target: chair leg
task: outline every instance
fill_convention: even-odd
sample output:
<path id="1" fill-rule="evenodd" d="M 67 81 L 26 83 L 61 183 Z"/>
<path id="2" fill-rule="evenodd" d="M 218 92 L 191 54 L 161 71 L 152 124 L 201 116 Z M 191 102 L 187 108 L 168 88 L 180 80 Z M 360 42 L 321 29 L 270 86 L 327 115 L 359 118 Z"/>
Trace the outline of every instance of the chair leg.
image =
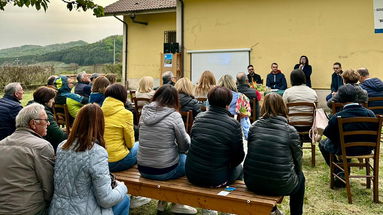
<path id="1" fill-rule="evenodd" d="M 332 154 L 330 154 L 330 188 L 333 189 L 334 189 L 334 175 L 333 177 L 334 171 L 334 166 L 333 164 L 334 160 L 333 162 L 334 158 L 334 155 Z"/>
<path id="2" fill-rule="evenodd" d="M 370 174 L 370 170 L 369 159 L 367 158 L 366 157 L 365 161 L 366 175 L 369 176 Z M 366 177 L 366 186 L 369 190 L 371 187 L 371 179 L 370 177 Z"/>
<path id="3" fill-rule="evenodd" d="M 378 203 L 379 203 L 379 197 L 378 192 L 379 194 L 379 188 L 378 184 L 379 180 L 379 159 L 375 159 L 374 162 L 373 179 L 373 202 Z"/>
<path id="4" fill-rule="evenodd" d="M 316 164 L 315 160 L 316 162 L 315 157 L 315 144 L 313 143 L 311 143 L 311 147 L 312 161 L 312 167 L 315 167 L 315 162 Z"/>
<path id="5" fill-rule="evenodd" d="M 349 175 L 350 175 L 349 171 L 349 167 L 348 166 L 345 162 L 349 162 L 347 160 L 342 162 L 344 163 L 344 171 L 346 184 L 346 188 L 348 200 L 349 205 L 350 204 L 352 204 L 352 197 L 350 185 L 350 180 Z"/>

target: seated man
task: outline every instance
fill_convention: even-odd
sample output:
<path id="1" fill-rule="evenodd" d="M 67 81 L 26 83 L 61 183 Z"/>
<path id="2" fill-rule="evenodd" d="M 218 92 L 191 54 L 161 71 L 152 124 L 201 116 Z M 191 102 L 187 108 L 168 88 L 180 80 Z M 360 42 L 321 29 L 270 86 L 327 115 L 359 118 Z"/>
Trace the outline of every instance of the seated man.
<path id="1" fill-rule="evenodd" d="M 287 87 L 287 85 L 285 77 L 282 73 L 278 68 L 278 64 L 276 63 L 272 63 L 271 68 L 272 70 L 267 76 L 266 86 L 271 88 L 272 89 L 285 90 Z"/>
<path id="2" fill-rule="evenodd" d="M 173 86 L 175 85 L 175 82 L 176 80 L 172 72 L 171 71 L 167 71 L 165 72 L 164 72 L 162 76 L 163 84 L 169 84 Z"/>
<path id="3" fill-rule="evenodd" d="M 360 86 L 360 87 L 367 91 L 368 97 L 383 97 L 383 82 L 378 78 L 370 78 L 369 76 L 369 72 L 367 68 L 360 68 L 356 70 L 360 75 L 360 80 L 359 78 Z M 383 102 L 381 101 L 371 101 L 373 102 L 369 102 L 368 106 L 370 107 L 379 106 L 383 106 Z M 376 114 L 383 114 L 383 110 L 374 110 L 372 111 Z"/>
<path id="4" fill-rule="evenodd" d="M 328 125 L 325 129 L 323 134 L 328 138 L 321 141 L 319 147 L 325 160 L 328 165 L 330 165 L 330 154 L 335 154 L 340 155 L 341 153 L 340 139 L 338 127 L 337 117 L 340 116 L 344 118 L 357 117 L 375 117 L 375 115 L 372 111 L 365 108 L 356 102 L 357 95 L 357 91 L 354 85 L 347 84 L 343 86 L 338 89 L 339 98 L 339 102 L 344 103 L 344 109 L 331 117 L 329 121 Z M 372 130 L 377 129 L 366 123 L 353 123 L 345 125 L 344 129 L 347 131 L 360 130 Z M 371 152 L 371 147 L 354 147 L 347 150 L 347 155 L 352 155 L 367 154 Z M 358 142 L 362 141 L 367 138 L 361 135 L 353 137 L 353 142 Z M 344 184 L 336 180 L 335 186 L 344 186 Z M 334 172 L 339 173 L 339 169 L 336 168 Z"/>
<path id="5" fill-rule="evenodd" d="M 0 214 L 45 214 L 53 195 L 54 150 L 51 144 L 41 137 L 47 135 L 47 127 L 49 124 L 47 115 L 44 110 L 44 106 L 36 103 L 27 106 L 19 112 L 16 118 L 16 131 L 11 135 L 0 141 L 0 170 L 1 174 L 0 181 Z"/>
<path id="6" fill-rule="evenodd" d="M 11 83 L 7 85 L 6 85 L 4 89 L 4 97 L 0 99 L 0 140 L 1 140 L 10 135 L 15 131 L 15 120 L 16 116 L 22 108 L 22 105 L 20 104 L 20 100 L 22 100 L 24 91 L 20 84 L 21 83 Z"/>
<path id="7" fill-rule="evenodd" d="M 254 72 L 254 68 L 253 65 L 250 65 L 246 68 L 248 69 L 248 73 L 247 78 L 248 76 L 248 80 L 250 83 L 254 83 L 255 82 L 257 84 L 263 84 L 263 79 L 260 78 L 262 77 Z"/>
<path id="8" fill-rule="evenodd" d="M 256 89 L 250 88 L 248 78 L 249 77 L 244 74 L 246 73 L 240 72 L 242 73 L 238 73 L 236 77 L 237 81 L 237 88 L 239 92 L 245 94 L 250 100 L 255 99 L 256 99 L 256 107 L 250 107 L 252 108 L 256 108 L 256 115 L 258 119 L 259 113 L 259 102 L 261 99 L 261 95 Z"/>
<path id="9" fill-rule="evenodd" d="M 54 83 L 58 91 L 55 101 L 56 104 L 67 104 L 68 110 L 70 115 L 74 118 L 75 118 L 77 114 L 83 105 L 88 103 L 88 98 L 79 95 L 74 93 L 71 93 L 71 89 L 73 86 L 73 82 L 72 80 L 68 80 L 68 77 L 62 75 L 57 78 L 56 79 Z"/>
<path id="10" fill-rule="evenodd" d="M 81 96 L 88 97 L 90 97 L 89 96 L 91 92 L 91 87 L 90 82 L 91 84 L 90 75 L 83 71 L 77 75 L 77 81 L 78 81 L 75 87 L 75 93 Z"/>
<path id="11" fill-rule="evenodd" d="M 330 100 L 334 94 L 338 91 L 338 88 L 344 84 L 343 82 L 342 73 L 343 73 L 341 64 L 339 62 L 335 62 L 333 65 L 333 69 L 334 71 L 332 75 L 331 88 L 331 93 L 327 96 L 326 97 L 326 101 Z"/>

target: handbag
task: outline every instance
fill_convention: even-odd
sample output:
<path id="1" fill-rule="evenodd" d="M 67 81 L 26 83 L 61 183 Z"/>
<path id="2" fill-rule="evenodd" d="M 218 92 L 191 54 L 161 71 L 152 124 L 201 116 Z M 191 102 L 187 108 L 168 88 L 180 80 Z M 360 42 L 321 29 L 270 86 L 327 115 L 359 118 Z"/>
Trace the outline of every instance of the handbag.
<path id="1" fill-rule="evenodd" d="M 311 138 L 313 143 L 317 142 L 322 139 L 321 138 L 323 134 L 324 129 L 327 127 L 328 123 L 328 118 L 323 109 L 321 108 L 316 108 L 314 114 L 313 124 L 311 129 L 310 130 L 310 138 Z"/>

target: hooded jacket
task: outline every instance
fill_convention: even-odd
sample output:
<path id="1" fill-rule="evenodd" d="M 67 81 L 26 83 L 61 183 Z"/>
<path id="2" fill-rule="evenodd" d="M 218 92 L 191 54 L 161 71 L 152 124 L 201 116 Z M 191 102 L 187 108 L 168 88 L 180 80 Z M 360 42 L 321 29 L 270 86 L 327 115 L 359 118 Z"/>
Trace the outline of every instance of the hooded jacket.
<path id="1" fill-rule="evenodd" d="M 130 150 L 134 145 L 134 136 L 133 115 L 130 111 L 125 109 L 124 105 L 121 101 L 111 97 L 107 97 L 104 101 L 101 108 L 104 114 L 105 123 L 105 127 L 104 138 L 109 158 L 108 159 L 109 162 L 116 162 L 121 160 L 129 154 Z"/>
<path id="2" fill-rule="evenodd" d="M 362 88 L 367 91 L 368 97 L 383 97 L 383 82 L 378 78 L 372 78 L 365 80 L 361 85 L 360 83 L 361 88 Z M 368 106 L 370 107 L 379 106 L 383 106 L 383 102 L 381 101 L 371 101 L 373 102 L 369 102 Z M 383 110 L 374 110 L 372 111 L 376 114 L 383 114 Z"/>
<path id="3" fill-rule="evenodd" d="M 139 143 L 140 143 L 137 157 L 137 161 L 140 172 L 143 172 L 148 169 L 155 170 L 166 169 L 170 171 L 178 164 L 180 153 L 184 153 L 189 149 L 190 141 L 190 136 L 186 133 L 184 124 L 181 115 L 173 108 L 159 106 L 156 101 L 151 103 L 143 107 L 139 124 L 140 125 L 139 132 Z M 153 171 L 147 171 L 144 173 L 153 174 Z M 168 169 L 169 167 L 173 168 Z"/>
<path id="4" fill-rule="evenodd" d="M 274 89 L 285 90 L 287 87 L 287 85 L 285 77 L 283 73 L 279 70 L 278 70 L 276 74 L 270 73 L 267 75 L 266 86 L 272 88 L 270 89 Z"/>
<path id="5" fill-rule="evenodd" d="M 244 164 L 244 181 L 249 190 L 262 195 L 288 195 L 295 189 L 299 182 L 298 178 L 298 174 L 302 171 L 301 166 L 302 150 L 300 146 L 300 141 L 299 136 L 296 130 L 293 126 L 288 125 L 286 117 L 278 116 L 276 117 L 262 118 L 254 123 L 250 128 L 248 140 L 248 152 Z"/>
<path id="6" fill-rule="evenodd" d="M 83 105 L 88 103 L 88 98 L 79 95 L 74 93 L 71 93 L 71 88 L 69 88 L 68 83 L 68 78 L 65 76 L 59 76 L 59 77 L 55 79 L 54 83 L 57 89 L 58 89 L 58 93 L 56 97 L 55 102 L 57 104 L 67 104 L 68 110 L 70 114 L 74 119 Z"/>
<path id="7" fill-rule="evenodd" d="M 229 180 L 230 174 L 233 169 L 243 161 L 244 155 L 243 143 L 241 127 L 238 121 L 231 117 L 229 112 L 224 108 L 210 106 L 209 110 L 198 115 L 194 122 L 191 133 L 191 145 L 188 154 L 185 167 L 187 177 L 190 182 L 199 186 L 217 186 L 223 184 Z"/>

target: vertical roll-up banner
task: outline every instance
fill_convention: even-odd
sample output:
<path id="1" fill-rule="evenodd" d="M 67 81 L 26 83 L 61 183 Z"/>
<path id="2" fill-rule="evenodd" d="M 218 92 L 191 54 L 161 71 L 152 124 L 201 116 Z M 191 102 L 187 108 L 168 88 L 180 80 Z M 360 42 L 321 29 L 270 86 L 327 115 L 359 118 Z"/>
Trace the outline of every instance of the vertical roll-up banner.
<path id="1" fill-rule="evenodd" d="M 383 33 L 383 0 L 374 0 L 374 23 L 375 33 Z"/>

